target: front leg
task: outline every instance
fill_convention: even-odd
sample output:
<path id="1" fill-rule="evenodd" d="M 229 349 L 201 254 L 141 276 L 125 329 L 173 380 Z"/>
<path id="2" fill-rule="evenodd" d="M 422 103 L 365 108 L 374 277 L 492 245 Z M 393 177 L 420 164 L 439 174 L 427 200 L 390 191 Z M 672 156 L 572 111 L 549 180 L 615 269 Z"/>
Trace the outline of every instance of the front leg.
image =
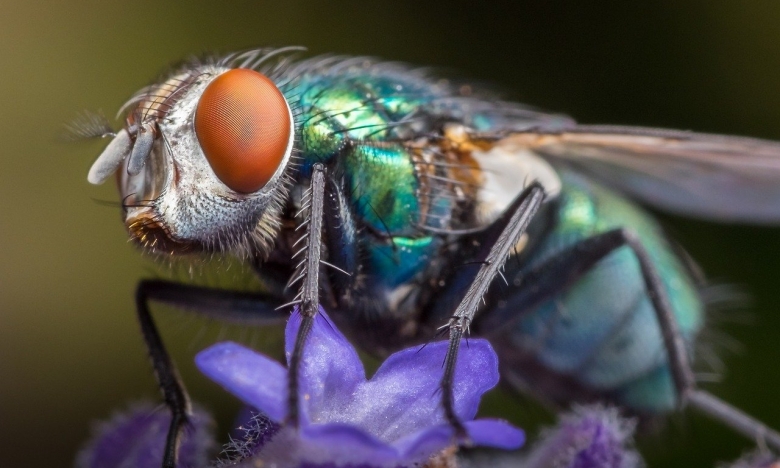
<path id="1" fill-rule="evenodd" d="M 305 343 L 314 323 L 314 319 L 319 311 L 319 278 L 322 249 L 322 231 L 326 182 L 326 168 L 320 163 L 314 165 L 310 189 L 304 198 L 303 211 L 308 211 L 307 219 L 300 226 L 306 226 L 305 244 L 296 255 L 303 254 L 303 258 L 290 284 L 301 282 L 300 291 L 294 303 L 299 305 L 302 319 L 289 363 L 288 404 L 288 419 L 294 425 L 298 426 L 300 417 L 299 387 L 300 369 L 303 359 Z"/>
<path id="2" fill-rule="evenodd" d="M 176 466 L 178 448 L 181 432 L 191 413 L 189 396 L 165 347 L 149 309 L 149 301 L 160 302 L 215 319 L 254 325 L 265 325 L 282 323 L 287 315 L 275 308 L 280 301 L 263 295 L 186 285 L 167 281 L 155 280 L 144 280 L 139 283 L 136 292 L 136 308 L 143 339 L 146 346 L 166 405 L 171 410 L 172 418 L 167 436 L 163 459 L 163 468 L 172 468 Z"/>

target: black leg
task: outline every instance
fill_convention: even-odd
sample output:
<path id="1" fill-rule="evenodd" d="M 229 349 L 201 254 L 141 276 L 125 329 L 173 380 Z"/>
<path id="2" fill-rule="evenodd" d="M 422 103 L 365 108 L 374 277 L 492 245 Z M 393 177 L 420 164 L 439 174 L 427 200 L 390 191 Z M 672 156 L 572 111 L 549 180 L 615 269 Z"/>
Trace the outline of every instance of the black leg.
<path id="1" fill-rule="evenodd" d="M 538 210 L 544 198 L 544 192 L 541 186 L 534 183 L 518 197 L 519 204 L 507 221 L 496 241 L 492 245 L 488 254 L 461 302 L 456 309 L 448 323 L 449 333 L 449 344 L 444 367 L 444 373 L 441 384 L 442 392 L 442 402 L 446 419 L 456 430 L 459 437 L 466 436 L 465 429 L 455 413 L 453 395 L 453 387 L 455 366 L 462 336 L 467 332 L 485 293 L 495 277 L 499 272 L 519 238 L 525 231 L 534 215 Z"/>
<path id="2" fill-rule="evenodd" d="M 318 163 L 314 165 L 310 189 L 303 203 L 303 210 L 308 212 L 307 219 L 301 224 L 307 228 L 305 245 L 296 255 L 305 254 L 290 284 L 301 281 L 301 288 L 295 302 L 299 304 L 302 321 L 299 328 L 289 365 L 288 410 L 288 420 L 294 425 L 298 426 L 300 413 L 298 392 L 300 372 L 300 366 L 302 362 L 305 343 L 319 309 L 319 276 L 321 257 L 322 230 L 325 190 L 325 179 L 326 171 L 324 166 Z"/>
<path id="3" fill-rule="evenodd" d="M 689 404 L 746 436 L 780 450 L 780 434 L 734 407 L 707 392 L 697 389 L 686 346 L 662 282 L 649 255 L 635 234 L 626 229 L 616 229 L 586 239 L 565 250 L 529 273 L 527 280 L 530 284 L 520 286 L 518 299 L 522 310 L 529 310 L 543 301 L 566 289 L 593 268 L 595 264 L 619 248 L 627 246 L 632 250 L 638 260 L 648 296 L 653 306 L 661 331 L 680 405 Z M 511 322 L 510 312 L 506 309 L 492 314 L 480 325 L 480 331 L 488 335 L 501 330 Z M 531 284 L 548 285 L 553 287 L 527 287 Z"/>
<path id="4" fill-rule="evenodd" d="M 163 468 L 175 468 L 177 460 L 179 440 L 182 427 L 186 423 L 191 411 L 189 397 L 166 350 L 149 311 L 146 294 L 141 284 L 137 290 L 136 299 L 137 311 L 143 337 L 147 347 L 160 388 L 163 394 L 166 405 L 170 408 L 172 415 L 171 422 L 167 436 L 163 460 Z"/>
<path id="5" fill-rule="evenodd" d="M 467 290 L 475 281 L 479 272 L 476 267 L 484 264 L 490 253 L 514 215 L 526 204 L 528 195 L 534 184 L 528 187 L 516 197 L 500 216 L 489 225 L 483 228 L 478 235 L 469 238 L 469 242 L 478 247 L 467 257 L 475 260 L 456 267 L 451 275 L 440 288 L 430 284 L 425 290 L 429 296 L 421 302 L 429 305 L 423 313 L 422 320 L 426 328 L 423 331 L 423 336 L 429 336 L 429 329 L 439 327 L 442 322 L 449 320 L 452 316 L 452 312 L 464 298 L 463 291 Z M 537 212 L 534 216 L 535 222 L 547 222 L 539 218 L 546 216 Z"/>
<path id="6" fill-rule="evenodd" d="M 139 283 L 136 293 L 136 301 L 137 313 L 143 338 L 149 353 L 157 380 L 166 404 L 171 410 L 172 418 L 167 437 L 162 468 L 175 468 L 180 434 L 191 412 L 189 397 L 168 354 L 149 310 L 149 301 L 156 301 L 175 306 L 214 318 L 250 324 L 266 324 L 282 322 L 287 314 L 276 310 L 268 298 L 257 294 L 234 292 L 180 284 L 157 280 L 146 280 Z"/>
<path id="7" fill-rule="evenodd" d="M 226 322 L 244 325 L 269 326 L 283 323 L 287 316 L 283 311 L 278 310 L 278 306 L 284 301 L 280 298 L 276 298 L 262 293 L 256 293 L 236 291 L 189 285 L 163 280 L 141 280 L 137 287 L 139 294 L 143 294 L 145 300 L 172 306 L 185 311 Z"/>

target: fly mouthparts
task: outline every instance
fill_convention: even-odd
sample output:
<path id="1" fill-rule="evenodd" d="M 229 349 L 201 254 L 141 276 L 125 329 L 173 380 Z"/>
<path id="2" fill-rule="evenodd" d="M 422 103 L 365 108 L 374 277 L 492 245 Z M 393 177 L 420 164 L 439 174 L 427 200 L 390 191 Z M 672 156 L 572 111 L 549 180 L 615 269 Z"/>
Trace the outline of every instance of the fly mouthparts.
<path id="1" fill-rule="evenodd" d="M 97 185 L 102 183 L 115 172 L 124 159 L 128 156 L 131 150 L 132 144 L 131 138 L 127 131 L 123 129 L 119 132 L 116 135 L 93 164 L 90 169 L 87 180 L 92 184 Z"/>

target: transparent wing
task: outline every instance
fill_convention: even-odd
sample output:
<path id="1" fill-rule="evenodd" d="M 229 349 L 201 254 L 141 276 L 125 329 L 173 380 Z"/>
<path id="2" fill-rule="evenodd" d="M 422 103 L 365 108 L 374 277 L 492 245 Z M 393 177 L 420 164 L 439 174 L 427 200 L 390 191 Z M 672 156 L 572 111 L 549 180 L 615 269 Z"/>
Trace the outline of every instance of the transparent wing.
<path id="1" fill-rule="evenodd" d="M 540 127 L 531 132 L 517 133 L 501 139 L 496 144 L 527 148 L 550 159 L 567 165 L 638 200 L 670 212 L 723 222 L 741 222 L 757 224 L 780 224 L 780 143 L 758 139 L 636 127 L 575 125 L 563 130 L 546 131 Z"/>

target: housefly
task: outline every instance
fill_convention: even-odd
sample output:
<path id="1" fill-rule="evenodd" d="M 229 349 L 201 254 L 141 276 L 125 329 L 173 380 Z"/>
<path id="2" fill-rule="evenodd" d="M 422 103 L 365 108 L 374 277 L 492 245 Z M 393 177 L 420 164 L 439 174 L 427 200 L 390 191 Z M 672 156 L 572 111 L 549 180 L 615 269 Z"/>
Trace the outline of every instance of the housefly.
<path id="1" fill-rule="evenodd" d="M 452 409 L 452 374 L 460 340 L 468 332 L 490 339 L 499 355 L 502 376 L 513 388 L 557 405 L 589 400 L 610 401 L 638 414 L 659 415 L 687 405 L 707 413 L 749 437 L 780 449 L 780 434 L 697 387 L 691 367 L 696 362 L 695 345 L 704 323 L 705 304 L 695 275 L 641 204 L 683 215 L 717 221 L 771 224 L 780 222 L 780 143 L 756 139 L 623 126 L 581 125 L 567 117 L 501 101 L 409 67 L 361 57 L 294 58 L 299 48 L 261 49 L 191 62 L 133 96 L 121 110 L 125 122 L 89 171 L 88 181 L 96 185 L 115 174 L 121 198 L 124 223 L 131 239 L 146 253 L 165 258 L 205 254 L 236 257 L 251 266 L 265 287 L 263 294 L 222 290 L 158 280 L 141 280 L 136 295 L 139 321 L 165 400 L 173 414 L 163 466 L 174 467 L 178 435 L 189 414 L 189 400 L 151 318 L 149 302 L 166 303 L 215 318 L 252 323 L 279 321 L 296 304 L 305 318 L 291 362 L 290 424 L 297 423 L 297 372 L 308 327 L 321 304 L 363 349 L 378 355 L 434 338 L 442 328 L 451 340 L 442 381 L 442 405 L 449 422 L 462 433 L 463 427 Z"/>

